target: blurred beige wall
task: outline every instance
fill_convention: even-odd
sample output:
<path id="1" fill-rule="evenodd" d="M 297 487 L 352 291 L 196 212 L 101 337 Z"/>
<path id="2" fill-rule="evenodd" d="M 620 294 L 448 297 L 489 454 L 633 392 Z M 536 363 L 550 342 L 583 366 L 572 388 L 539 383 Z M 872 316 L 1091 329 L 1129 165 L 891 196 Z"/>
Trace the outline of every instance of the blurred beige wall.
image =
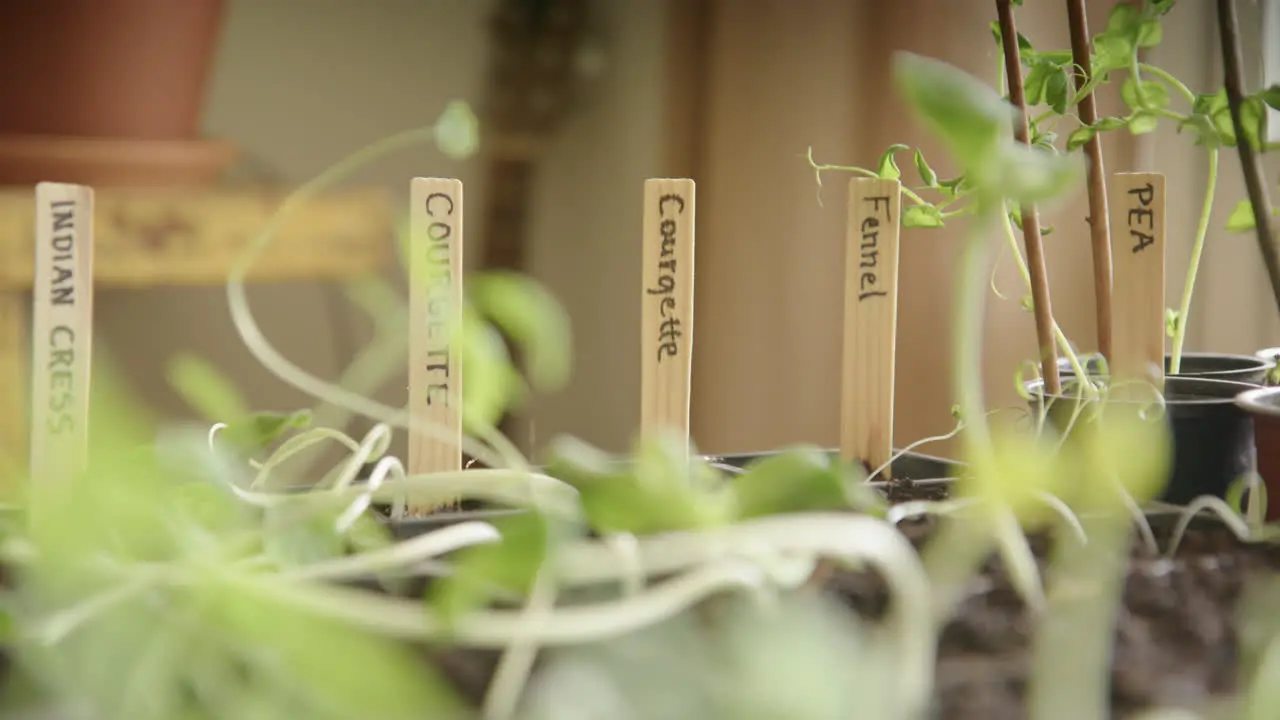
<path id="1" fill-rule="evenodd" d="M 708 0 L 712 19 L 702 47 L 671 75 L 662 68 L 672 27 L 659 0 L 599 0 L 608 58 L 606 72 L 556 141 L 536 183 L 531 268 L 567 305 L 574 324 L 576 368 L 571 388 L 538 404 L 537 439 L 568 431 L 612 450 L 626 447 L 638 416 L 639 193 L 645 177 L 690 174 L 699 181 L 698 275 L 693 439 L 711 452 L 759 450 L 797 441 L 834 445 L 838 430 L 838 374 L 845 177 L 830 175 L 822 208 L 802 153 L 812 144 L 820 161 L 869 165 L 890 142 L 920 144 L 943 175 L 954 169 L 896 98 L 887 81 L 888 53 L 898 48 L 934 55 L 994 81 L 999 61 L 987 27 L 994 14 L 991 0 Z M 483 80 L 487 3 L 473 0 L 232 0 L 207 116 L 209 132 L 241 141 L 260 167 L 296 184 L 370 140 L 431 121 L 450 98 L 478 99 Z M 163 363 L 178 349 L 201 352 L 233 375 L 261 408 L 295 408 L 309 401 L 264 371 L 240 344 L 229 322 L 222 289 L 102 292 L 98 311 L 103 335 L 143 397 L 170 415 L 184 412 L 162 381 Z M 950 291 L 958 229 L 904 232 L 896 437 L 900 444 L 951 429 Z M 1247 350 L 1280 338 L 1252 243 L 1218 230 L 1242 190 L 1234 153 L 1224 153 L 1220 197 L 1187 349 Z M 264 330 L 284 354 L 321 377 L 335 378 L 368 331 L 333 288 L 304 285 L 255 288 L 250 294 Z M 1168 130 L 1137 142 L 1120 135 L 1106 145 L 1108 172 L 1149 168 L 1169 173 L 1169 302 L 1176 305 L 1202 186 L 1203 154 Z M 1068 334 L 1086 350 L 1094 347 L 1092 288 L 1083 191 L 1044 216 L 1058 231 L 1047 239 L 1055 313 Z M 991 298 L 986 336 L 988 392 L 992 406 L 1018 404 L 1010 379 L 1017 362 L 1034 354 L 1032 320 L 1016 304 L 1023 291 L 1007 255 L 995 280 L 1010 300 Z M 1154 57 L 1201 90 L 1219 84 L 1211 4 L 1184 1 L 1170 17 L 1164 46 Z M 377 163 L 357 180 L 383 185 L 402 197 L 412 175 L 453 175 L 466 181 L 470 238 L 480 237 L 485 189 L 479 162 L 453 164 L 426 148 Z M 1067 45 L 1062 3 L 1028 3 L 1019 14 L 1020 29 L 1040 45 Z M 1112 0 L 1090 0 L 1092 30 L 1102 29 Z M 393 379 L 381 395 L 386 402 L 403 401 L 403 378 Z M 1118 112 L 1117 98 L 1107 94 L 1101 112 Z"/>
<path id="2" fill-rule="evenodd" d="M 484 82 L 489 1 L 465 0 L 231 0 L 206 113 L 207 132 L 241 142 L 250 157 L 244 172 L 297 185 L 364 144 L 399 131 L 431 123 L 450 99 L 479 100 Z M 639 287 L 639 195 L 643 179 L 659 173 L 661 4 L 644 0 L 610 0 L 599 4 L 609 52 L 605 74 L 558 138 L 540 177 L 532 220 L 532 268 L 568 305 L 576 335 L 577 369 L 571 387 L 538 407 L 537 431 L 540 439 L 565 430 L 610 448 L 624 448 L 638 412 L 638 344 L 633 287 Z M 294 409 L 312 402 L 264 370 L 242 345 L 231 324 L 222 288 L 102 291 L 98 298 L 101 345 L 114 355 L 141 397 L 166 415 L 181 417 L 188 413 L 163 380 L 164 365 L 175 351 L 199 352 L 231 375 L 259 409 Z M 335 287 L 304 284 L 252 287 L 249 297 L 264 333 L 287 358 L 322 378 L 335 380 L 369 330 Z M 415 175 L 455 176 L 465 181 L 470 259 L 477 257 L 485 195 L 481 162 L 453 163 L 426 147 L 379 161 L 352 182 L 382 185 L 407 202 L 408 181 Z M 390 381 L 379 399 L 396 404 L 404 402 L 403 376 Z"/>

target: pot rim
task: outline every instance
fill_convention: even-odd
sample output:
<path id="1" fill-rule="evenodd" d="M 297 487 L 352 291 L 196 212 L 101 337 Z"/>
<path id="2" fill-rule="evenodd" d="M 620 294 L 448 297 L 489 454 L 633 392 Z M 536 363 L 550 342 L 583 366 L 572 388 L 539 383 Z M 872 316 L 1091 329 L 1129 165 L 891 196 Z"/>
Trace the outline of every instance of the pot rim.
<path id="1" fill-rule="evenodd" d="M 1257 384 L 1234 380 L 1227 380 L 1209 377 L 1197 376 L 1167 375 L 1164 379 L 1167 388 L 1170 384 L 1187 386 L 1190 391 L 1192 386 L 1208 385 L 1220 390 L 1223 394 L 1203 397 L 1177 398 L 1171 401 L 1166 399 L 1167 404 L 1187 406 L 1222 405 L 1236 403 L 1238 395 L 1261 388 Z M 1045 397 L 1054 400 L 1074 401 L 1078 399 L 1076 395 L 1060 394 L 1047 395 L 1037 390 L 1043 387 L 1044 381 L 1041 377 L 1023 382 L 1023 387 L 1034 400 Z M 1145 400 L 1120 400 L 1108 400 L 1108 401 L 1129 404 L 1144 404 Z M 1103 376 L 1089 375 L 1090 380 L 1103 380 Z"/>
<path id="2" fill-rule="evenodd" d="M 1239 393 L 1235 399 L 1235 404 L 1243 410 L 1253 415 L 1264 415 L 1272 417 L 1280 417 L 1280 403 L 1268 403 L 1267 399 L 1280 398 L 1280 387 L 1260 387 Z"/>
<path id="3" fill-rule="evenodd" d="M 1257 351 L 1252 354 L 1242 354 L 1201 351 L 1195 352 L 1183 352 L 1180 356 L 1184 359 L 1226 359 L 1239 361 L 1242 366 L 1227 369 L 1198 372 L 1194 375 L 1189 375 L 1185 377 L 1206 377 L 1258 370 L 1269 370 L 1277 365 L 1275 356 L 1263 354 L 1274 349 L 1276 355 L 1280 355 L 1280 346 Z M 1102 355 L 1097 352 L 1077 354 L 1078 359 L 1087 366 L 1087 362 Z M 1057 361 L 1060 368 L 1071 369 L 1069 358 L 1061 355 Z M 1173 354 L 1167 351 L 1164 355 L 1166 361 Z M 1180 373 L 1177 377 L 1185 376 Z"/>

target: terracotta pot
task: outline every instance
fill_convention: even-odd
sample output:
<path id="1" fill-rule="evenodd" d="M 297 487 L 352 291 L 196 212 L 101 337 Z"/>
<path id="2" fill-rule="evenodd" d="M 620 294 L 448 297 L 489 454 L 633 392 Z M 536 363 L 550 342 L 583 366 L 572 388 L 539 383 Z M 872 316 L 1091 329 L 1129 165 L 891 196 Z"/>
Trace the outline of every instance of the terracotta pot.
<path id="1" fill-rule="evenodd" d="M 1257 470 L 1266 488 L 1267 506 L 1266 521 L 1280 520 L 1280 388 L 1269 387 L 1242 392 L 1236 399 L 1236 404 L 1252 417 L 1256 442 L 1256 456 Z"/>
<path id="2" fill-rule="evenodd" d="M 175 141 L 199 138 L 201 112 L 221 22 L 224 0 L 5 0 L 0 3 L 0 136 L 49 135 L 68 137 Z"/>

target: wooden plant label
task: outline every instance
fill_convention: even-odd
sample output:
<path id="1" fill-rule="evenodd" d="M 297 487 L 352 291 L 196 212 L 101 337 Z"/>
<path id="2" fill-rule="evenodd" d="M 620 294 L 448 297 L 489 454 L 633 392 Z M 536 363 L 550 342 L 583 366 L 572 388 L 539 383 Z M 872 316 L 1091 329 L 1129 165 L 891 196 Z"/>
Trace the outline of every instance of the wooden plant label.
<path id="1" fill-rule="evenodd" d="M 674 431 L 687 438 L 690 427 L 690 404 L 693 339 L 695 182 L 689 179 L 650 179 L 645 182 L 643 219 L 641 433 L 646 434 L 660 427 Z"/>
<path id="2" fill-rule="evenodd" d="M 871 471 L 888 462 L 892 455 L 892 444 L 900 224 L 900 183 L 896 180 L 854 178 L 850 184 L 845 266 L 845 285 L 841 409 L 841 452 L 846 459 L 863 461 Z"/>
<path id="3" fill-rule="evenodd" d="M 408 473 L 454 472 L 462 470 L 461 375 L 458 352 L 452 338 L 462 319 L 463 301 L 463 187 L 459 179 L 413 178 L 411 185 L 409 288 L 410 299 L 409 384 L 410 433 L 408 451 Z M 409 507 L 414 514 L 429 511 L 434 508 Z M 435 429 L 429 436 L 421 431 L 430 427 Z"/>
<path id="4" fill-rule="evenodd" d="M 1113 330 L 1112 353 L 1109 363 L 1112 377 L 1120 381 L 1148 381 L 1163 389 L 1165 341 L 1165 177 L 1159 173 L 1116 173 L 1111 184 L 1109 202 L 1114 239 L 1113 266 Z"/>
<path id="5" fill-rule="evenodd" d="M 32 356 L 30 478 L 39 490 L 62 487 L 85 468 L 87 460 L 93 305 L 93 263 L 94 191 L 86 186 L 56 183 L 41 183 L 36 186 L 34 270 L 32 325 Z"/>

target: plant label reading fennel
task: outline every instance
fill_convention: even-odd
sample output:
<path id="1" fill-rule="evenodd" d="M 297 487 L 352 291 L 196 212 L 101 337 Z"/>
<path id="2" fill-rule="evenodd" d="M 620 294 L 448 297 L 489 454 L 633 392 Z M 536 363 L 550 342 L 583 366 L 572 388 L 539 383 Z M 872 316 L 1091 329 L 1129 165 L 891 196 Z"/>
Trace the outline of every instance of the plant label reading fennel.
<path id="1" fill-rule="evenodd" d="M 690 392 L 692 363 L 695 183 L 689 179 L 648 179 L 644 191 L 643 246 L 641 426 L 643 433 L 655 427 L 663 427 L 687 437 L 689 429 Z"/>
<path id="2" fill-rule="evenodd" d="M 897 180 L 854 178 L 850 183 L 845 265 L 845 284 L 841 411 L 841 452 L 848 459 L 865 461 L 872 470 L 889 461 L 892 451 L 892 441 L 900 223 L 900 184 Z"/>
<path id="3" fill-rule="evenodd" d="M 1110 360 L 1111 375 L 1119 379 L 1150 381 L 1162 388 L 1165 349 L 1165 177 L 1158 173 L 1116 173 L 1110 187 L 1111 225 L 1114 237 L 1113 272 L 1113 356 Z"/>
<path id="4" fill-rule="evenodd" d="M 31 479 L 35 484 L 62 483 L 84 469 L 88 447 L 89 393 L 93 306 L 93 240 L 94 190 L 85 186 L 56 183 L 39 183 L 35 195 L 35 237 L 32 332 L 32 356 Z"/>
<path id="5" fill-rule="evenodd" d="M 411 185 L 410 235 L 410 292 L 409 392 L 410 431 L 407 472 L 412 474 L 461 470 L 461 372 L 456 339 L 462 320 L 463 184 L 457 179 L 413 178 Z"/>

